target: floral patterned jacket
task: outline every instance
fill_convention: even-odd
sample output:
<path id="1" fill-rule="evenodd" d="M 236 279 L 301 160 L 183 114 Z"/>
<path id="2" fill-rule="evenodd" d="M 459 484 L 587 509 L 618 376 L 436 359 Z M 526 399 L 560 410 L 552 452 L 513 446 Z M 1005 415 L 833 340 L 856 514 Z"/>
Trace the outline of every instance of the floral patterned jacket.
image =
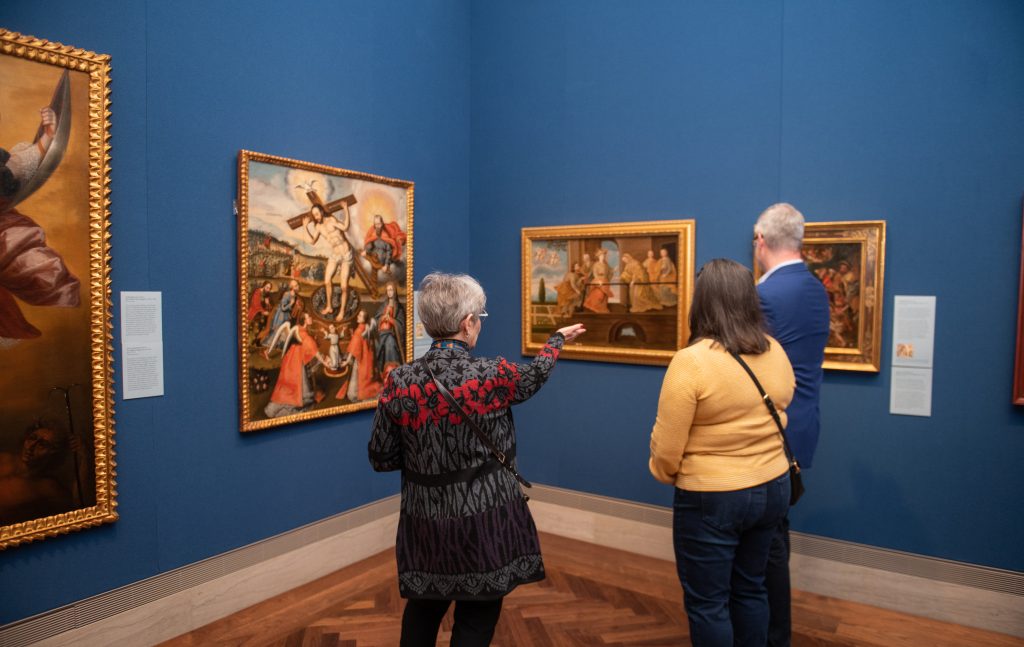
<path id="1" fill-rule="evenodd" d="M 432 348 L 424 358 L 394 369 L 386 380 L 375 415 L 369 449 L 370 463 L 376 471 L 402 470 L 401 512 L 397 543 L 400 589 L 404 597 L 461 599 L 500 597 L 518 584 L 543 578 L 543 569 L 534 525 L 515 477 L 498 463 L 465 422 L 463 410 L 453 409 L 437 389 L 422 362 L 427 361 L 437 377 L 489 438 L 515 464 L 516 442 L 511 406 L 529 399 L 548 380 L 565 338 L 556 332 L 531 363 L 521 364 L 502 359 L 476 358 L 463 346 Z"/>

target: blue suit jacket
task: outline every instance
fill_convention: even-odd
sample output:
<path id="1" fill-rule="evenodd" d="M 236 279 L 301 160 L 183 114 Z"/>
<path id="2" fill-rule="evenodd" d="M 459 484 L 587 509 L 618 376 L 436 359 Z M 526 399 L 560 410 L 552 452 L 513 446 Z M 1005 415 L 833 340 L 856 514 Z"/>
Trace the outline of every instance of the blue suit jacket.
<path id="1" fill-rule="evenodd" d="M 792 402 L 787 409 L 788 421 L 786 436 L 792 451 L 802 467 L 811 467 L 820 431 L 819 399 L 824 351 L 829 335 L 829 300 L 823 285 L 802 263 L 780 267 L 763 283 L 757 286 L 768 332 L 781 343 L 792 365 L 796 379 L 796 388 Z"/>

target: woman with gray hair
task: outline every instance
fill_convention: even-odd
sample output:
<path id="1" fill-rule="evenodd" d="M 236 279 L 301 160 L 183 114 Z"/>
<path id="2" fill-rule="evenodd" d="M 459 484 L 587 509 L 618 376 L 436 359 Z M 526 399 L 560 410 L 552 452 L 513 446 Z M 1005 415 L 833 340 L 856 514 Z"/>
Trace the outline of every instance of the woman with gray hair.
<path id="1" fill-rule="evenodd" d="M 527 400 L 548 380 L 563 344 L 586 332 L 580 323 L 557 330 L 532 362 L 524 364 L 472 356 L 486 314 L 486 295 L 477 281 L 466 275 L 431 273 L 421 281 L 418 305 L 421 321 L 434 342 L 424 358 L 391 370 L 380 396 L 369 447 L 369 460 L 376 471 L 402 470 L 401 510 L 396 543 L 400 595 L 408 600 L 403 616 L 401 646 L 435 645 L 439 625 L 452 601 L 456 601 L 451 646 L 490 645 L 505 595 L 519 585 L 545 578 L 536 529 L 519 484 L 522 480 L 515 469 L 516 439 L 510 406 Z"/>

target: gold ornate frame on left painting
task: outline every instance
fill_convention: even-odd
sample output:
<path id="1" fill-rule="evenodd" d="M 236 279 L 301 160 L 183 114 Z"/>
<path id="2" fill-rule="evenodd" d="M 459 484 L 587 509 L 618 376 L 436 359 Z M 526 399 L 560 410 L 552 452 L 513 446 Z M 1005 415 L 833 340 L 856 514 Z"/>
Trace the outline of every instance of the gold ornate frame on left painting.
<path id="1" fill-rule="evenodd" d="M 239 313 L 241 431 L 246 432 L 376 407 L 378 392 L 391 369 L 412 359 L 413 231 L 414 183 L 380 176 L 243 150 L 239 155 Z"/>
<path id="2" fill-rule="evenodd" d="M 0 426 L 0 549 L 116 520 L 109 256 L 109 56 L 0 29 L 0 322 L 0 394 L 5 408 Z"/>

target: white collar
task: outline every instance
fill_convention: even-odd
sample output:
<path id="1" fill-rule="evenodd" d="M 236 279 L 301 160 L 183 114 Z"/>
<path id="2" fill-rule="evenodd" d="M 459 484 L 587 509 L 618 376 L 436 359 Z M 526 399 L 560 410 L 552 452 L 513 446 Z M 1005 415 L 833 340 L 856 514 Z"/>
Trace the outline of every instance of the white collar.
<path id="1" fill-rule="evenodd" d="M 758 283 L 759 285 L 763 283 L 777 270 L 786 266 L 805 263 L 802 259 L 792 259 L 794 260 L 785 261 L 778 264 L 766 272 L 759 278 Z"/>

